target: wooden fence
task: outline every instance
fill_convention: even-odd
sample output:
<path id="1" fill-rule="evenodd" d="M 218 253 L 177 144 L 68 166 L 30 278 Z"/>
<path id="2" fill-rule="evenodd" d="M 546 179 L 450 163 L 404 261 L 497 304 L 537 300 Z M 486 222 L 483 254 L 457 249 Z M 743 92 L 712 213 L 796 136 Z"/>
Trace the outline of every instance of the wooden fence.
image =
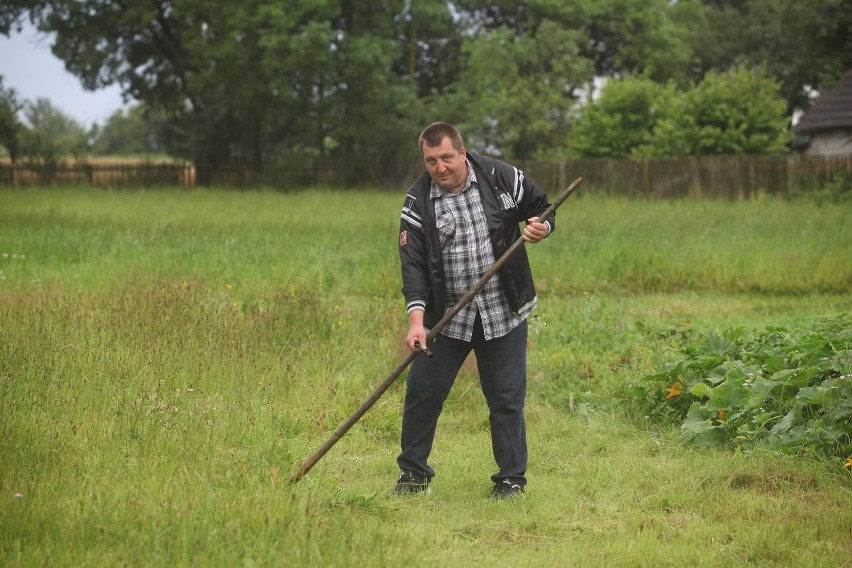
<path id="1" fill-rule="evenodd" d="M 88 185 L 104 187 L 191 187 L 195 185 L 194 169 L 191 165 L 167 163 L 163 164 L 142 162 L 119 164 L 84 164 L 62 165 L 19 164 L 13 165 L 0 163 L 0 186 L 26 187 L 31 186 L 74 185 Z"/>
<path id="2" fill-rule="evenodd" d="M 652 197 L 709 196 L 727 198 L 749 197 L 761 193 L 787 195 L 792 190 L 820 185 L 839 175 L 852 181 L 852 154 L 826 157 L 728 155 L 639 160 L 602 158 L 554 161 L 520 161 L 514 162 L 547 191 L 553 192 L 565 187 L 578 176 L 584 177 L 584 185 L 609 194 Z M 245 165 L 196 169 L 193 165 L 177 164 L 132 163 L 111 165 L 91 164 L 51 167 L 28 164 L 0 164 L 0 186 L 25 187 L 29 186 L 81 184 L 104 187 L 184 187 L 207 186 L 237 188 L 265 186 L 285 189 L 303 187 L 374 187 L 405 190 L 423 170 L 417 162 L 384 164 L 352 180 L 340 163 L 331 160 L 296 161 L 259 170 Z"/>
<path id="3" fill-rule="evenodd" d="M 563 188 L 578 176 L 584 176 L 584 185 L 613 194 L 633 196 L 662 197 L 705 196 L 732 198 L 748 197 L 761 193 L 788 195 L 791 191 L 824 184 L 839 175 L 852 181 L 852 154 L 817 158 L 793 156 L 722 155 L 640 160 L 599 158 L 552 162 L 530 161 L 520 164 L 540 186 L 548 188 Z"/>

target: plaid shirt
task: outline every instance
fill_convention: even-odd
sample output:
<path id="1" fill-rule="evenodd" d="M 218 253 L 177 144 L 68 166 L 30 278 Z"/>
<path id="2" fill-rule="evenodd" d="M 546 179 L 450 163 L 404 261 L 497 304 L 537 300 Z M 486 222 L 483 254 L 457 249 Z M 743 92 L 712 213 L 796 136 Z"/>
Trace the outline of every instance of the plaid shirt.
<path id="1" fill-rule="evenodd" d="M 443 259 L 444 270 L 447 281 L 447 305 L 452 307 L 479 281 L 495 262 L 493 250 L 481 201 L 479 186 L 473 167 L 468 160 L 468 176 L 461 192 L 457 194 L 444 191 L 433 180 L 429 198 L 435 201 L 435 215 Z M 526 319 L 537 303 L 537 299 L 531 302 L 517 315 L 510 308 L 497 275 L 493 276 L 472 301 L 466 305 L 442 331 L 443 335 L 465 341 L 471 341 L 476 313 L 480 314 L 486 340 L 504 336 Z"/>

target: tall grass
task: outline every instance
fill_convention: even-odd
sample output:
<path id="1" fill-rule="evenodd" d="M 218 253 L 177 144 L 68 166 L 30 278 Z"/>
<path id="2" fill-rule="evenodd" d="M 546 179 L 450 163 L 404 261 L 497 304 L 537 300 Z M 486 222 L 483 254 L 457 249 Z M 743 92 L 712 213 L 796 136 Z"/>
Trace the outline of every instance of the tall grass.
<path id="1" fill-rule="evenodd" d="M 438 475 L 431 497 L 393 500 L 384 495 L 393 482 L 403 388 L 400 380 L 298 486 L 286 479 L 401 359 L 404 324 L 396 255 L 399 196 L 385 193 L 166 191 L 111 192 L 80 189 L 41 189 L 0 193 L 0 562 L 7 565 L 252 565 L 381 566 L 411 564 L 490 565 L 844 565 L 852 540 L 852 493 L 847 472 L 828 464 L 767 453 L 736 454 L 685 447 L 674 429 L 644 421 L 627 404 L 629 385 L 667 356 L 666 332 L 689 327 L 796 325 L 812 317 L 850 310 L 850 207 L 823 207 L 802 202 L 628 201 L 584 197 L 565 204 L 553 239 L 530 249 L 542 302 L 531 328 L 528 422 L 531 455 L 529 495 L 514 503 L 487 502 L 492 465 L 485 407 L 472 364 L 466 365 L 445 407 L 433 458 Z"/>
<path id="2" fill-rule="evenodd" d="M 268 286 L 295 283 L 320 284 L 330 292 L 346 294 L 358 289 L 391 296 L 398 290 L 396 242 L 400 196 L 392 193 L 309 191 L 285 195 L 273 192 L 233 193 L 207 190 L 131 192 L 69 189 L 3 192 L 2 254 L 30 254 L 25 260 L 2 258 L 6 286 L 28 286 L 36 281 L 85 286 L 110 285 L 123 278 L 138 280 L 191 276 L 212 281 Z M 588 291 L 640 293 L 681 291 L 756 292 L 776 294 L 823 292 L 846 293 L 852 286 L 852 222 L 849 204 L 825 205 L 810 202 L 770 199 L 735 202 L 716 200 L 632 200 L 584 196 L 570 200 L 558 213 L 558 244 L 532 248 L 540 291 L 560 295 Z"/>
<path id="3" fill-rule="evenodd" d="M 843 293 L 852 287 L 852 230 L 849 206 L 822 206 L 806 201 L 792 202 L 774 199 L 734 202 L 719 200 L 647 200 L 586 198 L 579 199 L 560 210 L 558 221 L 564 245 L 533 249 L 542 260 L 537 268 L 545 285 L 552 286 L 558 294 L 581 290 L 592 291 L 666 292 L 688 290 L 738 292 L 752 291 L 776 294 L 819 292 Z"/>

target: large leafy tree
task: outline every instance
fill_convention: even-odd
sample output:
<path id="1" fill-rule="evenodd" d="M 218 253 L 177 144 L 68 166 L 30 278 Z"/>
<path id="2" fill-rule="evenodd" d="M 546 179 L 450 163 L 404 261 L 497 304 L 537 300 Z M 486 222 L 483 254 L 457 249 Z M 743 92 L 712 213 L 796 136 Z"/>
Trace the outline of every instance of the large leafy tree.
<path id="1" fill-rule="evenodd" d="M 463 24 L 475 33 L 499 29 L 508 29 L 519 35 L 540 37 L 537 29 L 546 22 L 556 23 L 560 30 L 568 30 L 583 35 L 578 44 L 581 56 L 594 62 L 595 75 L 604 77 L 642 72 L 657 80 L 683 77 L 692 56 L 688 35 L 692 30 L 678 24 L 674 14 L 678 3 L 667 0 L 534 0 L 525 3 L 508 0 L 458 0 L 452 4 L 457 5 Z"/>
<path id="2" fill-rule="evenodd" d="M 455 121 L 462 127 L 472 146 L 478 149 L 515 158 L 541 157 L 560 153 L 570 126 L 572 108 L 594 77 L 594 61 L 583 53 L 587 39 L 581 23 L 590 3 L 585 0 L 563 2 L 539 0 L 525 3 L 497 0 L 488 3 L 470 0 L 457 2 L 458 27 L 464 31 L 463 55 L 464 65 L 450 95 L 431 101 L 435 116 Z"/>
<path id="3" fill-rule="evenodd" d="M 339 54 L 335 59 L 338 81 L 335 97 L 335 127 L 331 136 L 339 145 L 349 183 L 355 185 L 369 184 L 374 174 L 381 169 L 381 164 L 399 154 L 406 147 L 416 148 L 413 141 L 417 134 L 409 130 L 418 109 L 414 85 L 404 77 L 391 72 L 393 61 L 398 58 L 401 50 L 394 40 L 394 17 L 402 8 L 401 3 L 388 2 L 374 5 L 352 0 L 343 0 L 336 30 L 335 52 Z"/>
<path id="4" fill-rule="evenodd" d="M 564 154 L 575 108 L 580 99 L 592 91 L 594 76 L 622 76 L 633 71 L 642 71 L 646 76 L 662 81 L 672 78 L 686 84 L 691 55 L 684 31 L 674 24 L 672 3 L 665 0 L 535 0 L 531 2 L 461 0 L 457 3 L 461 23 L 466 31 L 465 47 L 466 65 L 458 82 L 459 97 L 453 100 L 453 107 L 463 109 L 458 120 L 488 147 L 496 148 L 515 158 L 541 157 Z"/>
<path id="5" fill-rule="evenodd" d="M 673 79 L 683 84 L 687 81 L 689 64 L 693 56 L 692 47 L 689 42 L 689 29 L 678 25 L 676 18 L 677 3 L 666 0 L 606 0 L 592 3 L 588 25 L 589 41 L 587 53 L 594 59 L 597 76 L 621 76 L 629 73 L 642 74 L 660 83 Z"/>
<path id="6" fill-rule="evenodd" d="M 127 98 L 143 102 L 151 108 L 166 113 L 176 135 L 172 139 L 171 152 L 194 159 L 198 164 L 226 162 L 233 157 L 235 146 L 233 137 L 237 132 L 245 136 L 247 124 L 234 125 L 240 102 L 238 97 L 223 104 L 229 86 L 211 88 L 218 83 L 212 79 L 221 69 L 241 68 L 250 77 L 254 77 L 257 61 L 248 53 L 242 61 L 225 60 L 228 47 L 237 34 L 238 12 L 246 7 L 244 3 L 237 5 L 219 0 L 203 1 L 186 0 L 178 2 L 162 0 L 129 3 L 106 0 L 38 0 L 30 3 L 30 16 L 41 30 L 56 33 L 52 51 L 64 61 L 67 69 L 79 77 L 86 88 L 93 89 L 113 84 L 119 84 Z M 259 104 L 256 110 L 261 116 L 266 109 Z"/>
<path id="7" fill-rule="evenodd" d="M 294 21 L 293 11 L 288 7 L 273 4 L 263 7 L 264 20 L 270 23 L 263 31 L 260 40 L 266 55 L 264 66 L 276 105 L 282 112 L 275 125 L 276 141 L 281 155 L 336 155 L 343 161 L 346 181 L 354 185 L 370 184 L 384 161 L 399 155 L 414 137 L 411 127 L 419 108 L 415 84 L 404 75 L 393 70 L 405 54 L 395 39 L 398 33 L 397 15 L 404 9 L 403 3 L 390 2 L 377 6 L 346 0 L 313 3 L 315 11 L 309 17 Z"/>
<path id="8" fill-rule="evenodd" d="M 353 160 L 350 166 L 359 168 L 399 149 L 398 138 L 415 106 L 414 86 L 402 76 L 392 72 L 393 63 L 402 57 L 395 40 L 397 16 L 405 10 L 404 2 L 387 2 L 375 7 L 350 0 L 325 0 L 287 5 L 256 0 L 235 3 L 224 0 L 155 0 L 143 3 L 128 3 L 111 0 L 42 0 L 30 2 L 30 15 L 42 30 L 56 32 L 53 50 L 89 89 L 119 83 L 126 96 L 168 116 L 170 128 L 163 139 L 172 153 L 195 160 L 199 166 L 238 162 L 261 166 L 271 158 L 293 150 L 318 154 L 336 152 Z"/>
<path id="9" fill-rule="evenodd" d="M 414 83 L 417 95 L 421 97 L 445 92 L 448 87 L 454 83 L 462 68 L 462 61 L 460 57 L 463 35 L 458 27 L 456 16 L 449 3 L 444 0 L 404 0 L 400 14 L 395 15 L 396 43 L 399 47 L 398 54 L 392 65 L 392 69 L 397 75 L 405 77 Z"/>
<path id="10" fill-rule="evenodd" d="M 534 35 L 518 35 L 508 27 L 494 30 L 469 40 L 464 44 L 469 65 L 459 80 L 457 93 L 448 99 L 449 114 L 463 127 L 474 147 L 518 158 L 542 157 L 557 154 L 562 150 L 571 123 L 571 109 L 576 103 L 582 87 L 590 82 L 593 76 L 592 62 L 578 54 L 582 34 L 564 29 L 555 22 L 545 21 L 538 25 Z"/>
<path id="11" fill-rule="evenodd" d="M 787 102 L 787 112 L 807 107 L 813 92 L 828 88 L 852 67 L 852 10 L 846 0 L 678 0 L 674 11 L 679 26 L 688 31 L 693 55 L 691 72 L 696 79 L 711 70 L 723 71 L 747 61 L 764 66 L 768 74 L 780 82 L 781 92 Z"/>
<path id="12" fill-rule="evenodd" d="M 744 34 L 747 39 L 746 53 L 751 60 L 765 65 L 768 73 L 780 81 L 780 88 L 788 103 L 788 110 L 807 107 L 812 90 L 822 90 L 832 85 L 847 71 L 852 68 L 852 6 L 845 0 L 757 0 L 748 4 L 747 19 L 751 24 Z"/>

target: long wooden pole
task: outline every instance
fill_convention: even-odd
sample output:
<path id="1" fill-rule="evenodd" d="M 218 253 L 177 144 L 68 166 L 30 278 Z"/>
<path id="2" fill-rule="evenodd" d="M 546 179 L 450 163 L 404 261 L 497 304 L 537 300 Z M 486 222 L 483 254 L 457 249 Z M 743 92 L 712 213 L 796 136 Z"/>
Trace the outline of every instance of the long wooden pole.
<path id="1" fill-rule="evenodd" d="M 303 478 L 310 470 L 348 431 L 378 400 L 398 377 L 422 352 L 412 352 L 380 383 L 369 397 L 361 404 L 357 410 L 338 426 L 329 439 L 320 446 L 298 469 L 291 478 L 290 482 L 295 484 Z M 443 329 L 482 289 L 491 278 L 505 265 L 508 260 L 524 243 L 523 236 L 515 241 L 505 253 L 496 261 L 485 275 L 435 324 L 427 335 L 426 342 L 427 346 L 438 336 Z M 545 222 L 556 210 L 574 191 L 582 181 L 581 177 L 575 180 L 548 208 L 539 218 L 539 222 Z"/>

